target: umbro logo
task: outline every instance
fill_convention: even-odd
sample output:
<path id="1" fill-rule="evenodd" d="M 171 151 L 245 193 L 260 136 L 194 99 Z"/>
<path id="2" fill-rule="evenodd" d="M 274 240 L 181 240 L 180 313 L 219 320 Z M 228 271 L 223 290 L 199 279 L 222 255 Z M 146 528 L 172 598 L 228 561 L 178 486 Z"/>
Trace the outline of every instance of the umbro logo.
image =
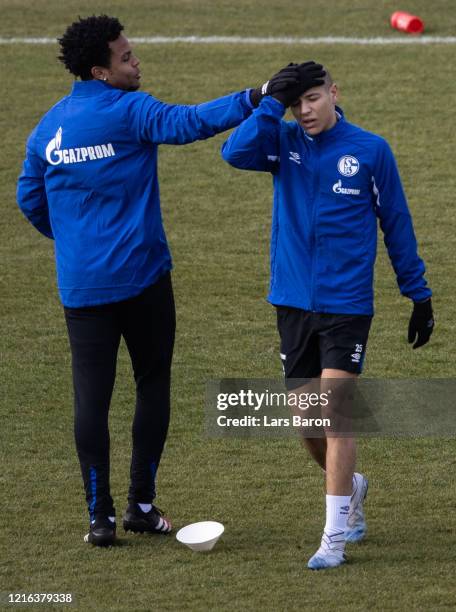
<path id="1" fill-rule="evenodd" d="M 300 155 L 299 153 L 290 151 L 289 154 L 289 160 L 293 161 L 299 165 L 301 165 L 301 160 Z"/>

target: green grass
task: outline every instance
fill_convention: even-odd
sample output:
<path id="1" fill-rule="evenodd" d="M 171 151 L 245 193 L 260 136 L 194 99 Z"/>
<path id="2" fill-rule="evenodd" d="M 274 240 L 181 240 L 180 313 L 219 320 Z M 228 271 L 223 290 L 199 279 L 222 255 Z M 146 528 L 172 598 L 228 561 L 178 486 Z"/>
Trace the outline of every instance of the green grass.
<path id="1" fill-rule="evenodd" d="M 77 15 L 99 14 L 103 12 L 118 16 L 125 24 L 129 35 L 202 35 L 287 36 L 340 35 L 383 36 L 396 35 L 389 25 L 390 15 L 397 10 L 406 10 L 420 16 L 424 20 L 427 34 L 454 35 L 456 23 L 456 13 L 451 0 L 436 0 L 430 3 L 425 0 L 410 0 L 399 7 L 396 0 L 306 0 L 300 3 L 292 0 L 217 0 L 217 2 L 188 0 L 134 0 L 128 4 L 122 0 L 111 0 L 107 2 L 80 0 L 68 0 L 61 2 L 54 0 L 37 0 L 32 4 L 26 0 L 3 0 L 2 5 L 2 22 L 0 28 L 1 35 L 53 36 L 62 32 Z"/>
<path id="2" fill-rule="evenodd" d="M 372 480 L 368 501 L 369 537 L 360 547 L 350 547 L 351 564 L 331 573 L 309 573 L 304 565 L 318 544 L 322 526 L 324 494 L 322 476 L 294 439 L 262 440 L 208 439 L 203 430 L 205 382 L 212 377 L 279 377 L 280 367 L 273 309 L 263 300 L 267 291 L 271 190 L 270 176 L 235 171 L 222 162 L 218 152 L 225 136 L 184 147 L 161 147 L 160 178 L 164 220 L 173 254 L 178 323 L 174 364 L 172 424 L 159 475 L 159 504 L 169 512 L 176 526 L 207 518 L 223 521 L 227 530 L 212 555 L 197 555 L 182 547 L 172 538 L 122 537 L 124 545 L 111 550 L 93 550 L 82 543 L 87 521 L 72 434 L 72 405 L 69 351 L 61 308 L 56 294 L 52 244 L 26 223 L 15 206 L 14 195 L 26 137 L 42 114 L 69 89 L 71 81 L 55 60 L 55 46 L 1 46 L 4 67 L 0 108 L 3 142 L 0 149 L 1 245 L 2 403 L 0 413 L 3 507 L 0 532 L 1 592 L 72 592 L 80 610 L 333 610 L 454 610 L 455 519 L 454 514 L 455 439 L 361 439 L 359 446 L 360 466 Z M 313 57 L 328 64 L 341 87 L 341 104 L 350 120 L 387 137 L 397 155 L 434 297 L 437 328 L 429 346 L 413 352 L 405 341 L 410 304 L 400 296 L 381 241 L 376 275 L 377 311 L 370 338 L 365 375 L 369 377 L 454 377 L 455 299 L 454 195 L 456 187 L 452 138 L 456 85 L 448 69 L 454 62 L 454 47 L 257 46 L 139 46 L 144 88 L 165 101 L 193 103 L 261 82 L 285 62 Z M 143 2 L 102 4 L 51 1 L 31 4 L 20 1 L 3 2 L 0 35 L 58 35 L 75 15 L 103 11 L 121 16 L 129 34 L 390 35 L 386 18 L 397 7 L 395 2 L 238 2 Z M 123 346 L 111 414 L 112 488 L 119 515 L 123 512 L 127 491 L 133 392 L 131 369 Z M 454 34 L 456 13 L 450 1 L 409 3 L 408 9 L 421 15 L 435 34 Z"/>

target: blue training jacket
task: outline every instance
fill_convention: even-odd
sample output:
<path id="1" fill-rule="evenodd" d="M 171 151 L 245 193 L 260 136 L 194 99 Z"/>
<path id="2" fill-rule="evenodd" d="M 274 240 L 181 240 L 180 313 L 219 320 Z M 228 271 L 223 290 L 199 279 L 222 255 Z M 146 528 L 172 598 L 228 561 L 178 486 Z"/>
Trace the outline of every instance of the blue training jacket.
<path id="1" fill-rule="evenodd" d="M 275 305 L 285 305 L 322 313 L 373 315 L 373 273 L 377 247 L 377 217 L 384 234 L 384 238 L 401 293 L 415 301 L 423 301 L 432 295 L 424 278 L 424 264 L 417 254 L 417 246 L 411 218 L 394 158 L 388 143 L 382 138 L 347 122 L 337 107 L 338 121 L 334 127 L 311 138 L 296 121 L 286 122 L 281 119 L 286 109 L 281 103 L 267 95 L 259 106 L 230 136 L 221 149 L 223 158 L 236 168 L 271 172 L 273 176 L 274 196 L 271 244 L 271 279 L 268 300 Z"/>
<path id="2" fill-rule="evenodd" d="M 71 94 L 60 101 L 45 115 L 28 139 L 26 157 L 18 183 L 17 200 L 22 211 L 32 224 L 44 235 L 55 240 L 58 287 L 63 304 L 68 307 L 81 307 L 120 301 L 136 295 L 173 267 L 161 219 L 157 166 L 157 144 L 184 144 L 207 138 L 237 125 L 252 112 L 248 90 L 198 105 L 188 106 L 166 104 L 143 92 L 126 92 L 97 80 L 74 82 Z"/>

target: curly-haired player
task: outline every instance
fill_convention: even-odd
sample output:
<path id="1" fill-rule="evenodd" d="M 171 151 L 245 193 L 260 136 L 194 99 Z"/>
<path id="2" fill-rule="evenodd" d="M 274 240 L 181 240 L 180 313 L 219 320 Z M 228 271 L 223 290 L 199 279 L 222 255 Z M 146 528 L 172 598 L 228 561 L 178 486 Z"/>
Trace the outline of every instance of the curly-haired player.
<path id="1" fill-rule="evenodd" d="M 58 41 L 61 48 L 61 54 L 58 58 L 73 75 L 84 80 L 89 80 L 93 78 L 92 68 L 97 65 L 107 68 L 111 67 L 112 58 L 112 50 L 110 44 L 118 40 L 124 28 L 117 18 L 102 15 L 89 17 L 75 22 L 69 26 L 64 34 Z M 139 88 L 138 84 L 135 89 Z"/>

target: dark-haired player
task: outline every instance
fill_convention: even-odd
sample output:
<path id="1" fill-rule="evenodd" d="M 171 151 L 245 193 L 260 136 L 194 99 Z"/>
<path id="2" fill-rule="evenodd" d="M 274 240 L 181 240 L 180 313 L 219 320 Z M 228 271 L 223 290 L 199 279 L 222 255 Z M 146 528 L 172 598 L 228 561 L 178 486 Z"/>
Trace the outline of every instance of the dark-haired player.
<path id="1" fill-rule="evenodd" d="M 296 394 L 303 379 L 321 378 L 320 387 L 327 390 L 329 384 L 341 386 L 361 373 L 373 311 L 373 277 L 377 240 L 377 224 L 379 220 L 401 293 L 414 302 L 407 338 L 417 348 L 428 342 L 434 326 L 430 291 L 424 277 L 424 265 L 419 256 L 411 218 L 393 155 L 385 140 L 346 121 L 341 109 L 336 106 L 338 91 L 327 70 L 324 83 L 307 89 L 290 104 L 295 122 L 282 121 L 286 106 L 268 96 L 263 98 L 258 109 L 232 133 L 222 150 L 223 158 L 236 168 L 270 172 L 274 180 L 274 205 L 271 244 L 271 280 L 268 300 L 276 307 L 282 359 L 287 384 Z M 345 560 L 345 542 L 359 542 L 367 532 L 362 505 L 367 491 L 367 478 L 355 471 L 356 449 L 354 437 L 337 437 L 333 431 L 331 436 L 305 440 L 311 455 L 326 472 L 326 521 L 320 547 L 308 562 L 309 569 L 322 569 L 340 566 Z"/>
<path id="2" fill-rule="evenodd" d="M 75 436 L 90 517 L 90 530 L 85 539 L 96 545 L 110 545 L 116 537 L 115 511 L 109 484 L 109 443 L 108 414 L 115 377 L 117 353 L 121 337 L 125 340 L 132 362 L 136 386 L 136 408 L 133 423 L 133 444 L 128 505 L 123 521 L 125 530 L 169 533 L 171 524 L 154 505 L 156 475 L 168 429 L 170 405 L 170 374 L 175 328 L 175 313 L 170 273 L 172 265 L 161 218 L 157 170 L 157 144 L 183 144 L 213 136 L 242 122 L 267 92 L 300 94 L 309 83 L 320 84 L 321 67 L 314 64 L 302 70 L 290 65 L 272 78 L 264 91 L 248 90 L 198 105 L 188 106 L 166 104 L 146 93 L 140 93 L 140 64 L 118 20 L 104 15 L 81 19 L 70 26 L 60 40 L 60 59 L 77 79 L 70 93 L 45 114 L 27 141 L 27 153 L 17 191 L 18 204 L 31 223 L 44 235 L 55 240 L 58 285 L 70 339 L 75 400 Z"/>

